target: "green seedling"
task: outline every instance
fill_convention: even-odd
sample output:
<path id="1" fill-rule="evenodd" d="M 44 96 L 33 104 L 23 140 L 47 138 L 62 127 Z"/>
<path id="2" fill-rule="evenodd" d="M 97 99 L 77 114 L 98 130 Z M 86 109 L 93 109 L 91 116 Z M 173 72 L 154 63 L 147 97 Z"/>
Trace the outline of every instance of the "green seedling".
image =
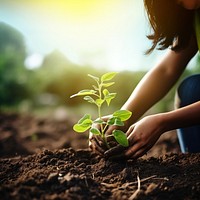
<path id="1" fill-rule="evenodd" d="M 108 126 L 124 126 L 124 121 L 128 120 L 131 116 L 132 114 L 130 111 L 126 110 L 119 110 L 115 111 L 107 121 L 102 120 L 102 105 L 105 104 L 110 105 L 112 99 L 116 98 L 116 93 L 111 93 L 107 88 L 116 83 L 112 81 L 111 81 L 115 76 L 118 72 L 110 72 L 102 75 L 100 78 L 89 74 L 87 75 L 94 80 L 96 84 L 92 85 L 93 89 L 88 89 L 82 90 L 75 94 L 70 97 L 71 98 L 79 96 L 84 96 L 83 100 L 85 100 L 89 103 L 96 105 L 98 110 L 98 119 L 94 120 L 92 120 L 92 118 L 90 114 L 86 114 L 73 126 L 73 130 L 79 133 L 86 132 L 84 131 L 90 130 L 88 131 L 95 135 L 101 136 L 107 147 L 107 148 L 111 148 L 110 147 L 107 141 L 107 138 L 111 136 L 105 136 L 105 132 Z M 124 132 L 120 130 L 113 130 L 112 135 L 119 144 L 125 147 L 129 146 L 128 140 Z M 98 129 L 91 125 L 98 124 L 100 128 Z"/>

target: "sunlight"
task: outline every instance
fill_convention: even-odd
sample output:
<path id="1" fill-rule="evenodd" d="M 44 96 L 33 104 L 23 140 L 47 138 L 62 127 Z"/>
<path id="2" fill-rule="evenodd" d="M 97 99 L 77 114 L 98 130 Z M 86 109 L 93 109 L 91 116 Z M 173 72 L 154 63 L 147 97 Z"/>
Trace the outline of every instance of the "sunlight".
<path id="1" fill-rule="evenodd" d="M 40 67 L 43 61 L 43 57 L 39 54 L 35 53 L 31 55 L 26 58 L 24 63 L 25 65 L 28 69 L 32 69 Z"/>
<path id="2" fill-rule="evenodd" d="M 44 55 L 57 49 L 64 53 L 71 62 L 82 65 L 88 65 L 100 68 L 107 67 L 111 69 L 124 70 L 125 68 L 130 70 L 138 68 L 145 65 L 143 57 L 143 53 L 148 45 L 145 34 L 145 27 L 144 20 L 143 5 L 140 0 L 94 0 L 42 0 L 30 0 L 6 1 L 1 2 L 3 15 L 0 13 L 1 19 L 17 29 L 24 34 L 29 54 L 38 53 Z"/>
<path id="3" fill-rule="evenodd" d="M 32 0 L 28 1 L 24 0 L 20 0 L 14 3 L 12 1 L 12 5 L 16 4 L 17 7 L 22 6 L 22 7 L 27 5 L 37 12 L 43 12 L 43 14 L 48 13 L 50 18 L 53 16 L 65 17 L 70 17 L 71 21 L 73 19 L 77 20 L 88 19 L 88 18 L 93 19 L 94 16 L 101 13 L 103 7 L 105 7 L 108 5 L 116 4 L 119 0 L 109 0 L 109 2 L 105 0 L 58 0 L 60 1 L 52 0 L 42 0 L 44 1 L 36 0 Z"/>
<path id="4" fill-rule="evenodd" d="M 95 14 L 98 9 L 100 9 L 101 6 L 105 5 L 105 1 L 85 0 L 69 0 L 65 1 L 61 1 L 60 4 L 56 4 L 60 7 L 59 10 L 62 10 L 66 12 L 64 13 L 71 15 L 75 17 L 80 17 L 86 16 L 84 17 L 90 16 Z"/>

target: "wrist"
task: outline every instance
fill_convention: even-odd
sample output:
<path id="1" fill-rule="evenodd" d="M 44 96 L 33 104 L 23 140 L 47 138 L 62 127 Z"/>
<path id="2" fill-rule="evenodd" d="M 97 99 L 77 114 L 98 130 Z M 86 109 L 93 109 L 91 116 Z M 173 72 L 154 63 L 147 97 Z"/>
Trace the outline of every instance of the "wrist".
<path id="1" fill-rule="evenodd" d="M 157 124 L 157 128 L 158 126 L 160 130 L 159 131 L 163 133 L 168 131 L 172 130 L 171 124 L 169 119 L 167 113 L 160 113 L 162 114 L 158 114 L 154 115 L 154 119 L 153 117 L 154 122 Z"/>
<path id="2" fill-rule="evenodd" d="M 174 123 L 174 121 L 170 114 L 171 113 L 165 112 L 167 113 L 158 114 L 158 115 L 160 126 L 161 127 L 163 132 L 165 132 L 175 129 L 176 127 Z"/>

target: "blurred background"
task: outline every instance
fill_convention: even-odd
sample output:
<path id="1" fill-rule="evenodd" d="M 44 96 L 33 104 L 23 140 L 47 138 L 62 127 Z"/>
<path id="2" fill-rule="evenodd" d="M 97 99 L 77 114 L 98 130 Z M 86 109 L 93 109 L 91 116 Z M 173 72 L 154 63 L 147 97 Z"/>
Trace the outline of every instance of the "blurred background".
<path id="1" fill-rule="evenodd" d="M 146 18 L 142 0 L 41 0 L 0 0 L 0 111 L 13 111 L 29 113 L 40 115 L 63 117 L 71 117 L 84 114 L 86 112 L 96 115 L 96 108 L 84 101 L 79 97 L 70 99 L 70 95 L 74 94 L 83 89 L 90 89 L 93 82 L 87 75 L 88 73 L 99 76 L 107 72 L 114 71 L 120 72 L 114 79 L 115 85 L 110 88 L 111 92 L 117 92 L 117 97 L 113 101 L 109 108 L 104 107 L 104 114 L 108 114 L 113 111 L 120 108 L 129 96 L 143 75 L 161 59 L 165 51 L 155 51 L 150 55 L 143 54 L 151 45 L 146 37 L 151 31 Z M 174 88 L 164 99 L 153 107 L 149 112 L 157 112 L 166 111 L 173 108 Z M 199 58 L 196 56 L 190 63 L 182 78 L 185 76 L 195 72 Z"/>

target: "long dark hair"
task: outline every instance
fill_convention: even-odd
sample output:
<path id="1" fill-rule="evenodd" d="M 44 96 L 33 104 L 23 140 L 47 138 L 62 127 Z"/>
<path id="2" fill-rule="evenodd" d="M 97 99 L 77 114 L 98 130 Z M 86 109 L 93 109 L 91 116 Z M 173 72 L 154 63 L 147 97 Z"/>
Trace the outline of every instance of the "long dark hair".
<path id="1" fill-rule="evenodd" d="M 173 50 L 177 50 L 186 46 L 187 45 L 192 33 L 194 32 L 194 27 L 193 21 L 194 15 L 194 11 L 186 9 L 176 3 L 175 0 L 144 0 L 144 4 L 150 24 L 152 28 L 153 33 L 147 36 L 151 41 L 152 39 L 152 44 L 151 48 L 146 51 L 146 55 L 150 53 L 156 48 L 160 50 L 163 50 L 169 47 Z M 176 42 L 174 46 L 175 40 Z"/>

